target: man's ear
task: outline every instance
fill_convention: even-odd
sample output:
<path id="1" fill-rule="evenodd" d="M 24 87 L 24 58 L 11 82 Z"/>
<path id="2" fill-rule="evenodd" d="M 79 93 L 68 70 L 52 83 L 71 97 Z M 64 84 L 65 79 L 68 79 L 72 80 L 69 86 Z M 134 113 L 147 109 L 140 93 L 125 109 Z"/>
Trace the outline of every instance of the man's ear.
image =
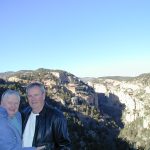
<path id="1" fill-rule="evenodd" d="M 46 93 L 44 92 L 41 94 L 43 95 L 43 99 L 45 99 L 46 95 Z"/>

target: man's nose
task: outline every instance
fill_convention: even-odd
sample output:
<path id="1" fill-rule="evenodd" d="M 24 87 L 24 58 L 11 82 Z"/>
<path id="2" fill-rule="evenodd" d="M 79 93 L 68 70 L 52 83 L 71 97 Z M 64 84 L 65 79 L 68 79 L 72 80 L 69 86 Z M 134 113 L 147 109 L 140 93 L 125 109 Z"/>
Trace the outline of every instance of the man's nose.
<path id="1" fill-rule="evenodd" d="M 33 95 L 29 98 L 31 99 L 35 99 L 35 96 Z"/>

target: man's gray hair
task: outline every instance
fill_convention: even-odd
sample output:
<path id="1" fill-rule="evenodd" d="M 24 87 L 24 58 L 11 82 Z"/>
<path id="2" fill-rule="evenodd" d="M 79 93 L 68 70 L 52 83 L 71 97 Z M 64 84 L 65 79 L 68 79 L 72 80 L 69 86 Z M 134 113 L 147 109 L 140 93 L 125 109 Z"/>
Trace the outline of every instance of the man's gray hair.
<path id="1" fill-rule="evenodd" d="M 19 92 L 18 92 L 15 90 L 7 89 L 9 90 L 7 90 L 3 93 L 1 97 L 1 101 L 5 100 L 8 96 L 12 95 L 16 95 L 18 97 L 18 101 L 20 101 L 20 96 Z"/>
<path id="2" fill-rule="evenodd" d="M 39 82 L 33 82 L 29 84 L 26 88 L 26 94 L 28 94 L 28 92 L 31 88 L 38 87 L 39 87 L 42 93 L 45 93 L 45 88 L 43 84 Z"/>

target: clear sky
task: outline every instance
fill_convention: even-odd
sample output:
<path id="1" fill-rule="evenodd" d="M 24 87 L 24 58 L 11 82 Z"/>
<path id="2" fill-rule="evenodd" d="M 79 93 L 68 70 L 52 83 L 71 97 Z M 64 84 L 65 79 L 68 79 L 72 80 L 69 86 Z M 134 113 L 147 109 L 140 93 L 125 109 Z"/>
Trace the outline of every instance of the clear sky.
<path id="1" fill-rule="evenodd" d="M 26 70 L 34 70 L 39 68 L 56 69 L 64 70 L 73 74 L 79 77 L 95 77 L 115 75 L 122 76 L 135 76 L 144 73 L 150 72 L 150 0 L 0 0 L 0 63 L 1 61 L 0 72 Z"/>

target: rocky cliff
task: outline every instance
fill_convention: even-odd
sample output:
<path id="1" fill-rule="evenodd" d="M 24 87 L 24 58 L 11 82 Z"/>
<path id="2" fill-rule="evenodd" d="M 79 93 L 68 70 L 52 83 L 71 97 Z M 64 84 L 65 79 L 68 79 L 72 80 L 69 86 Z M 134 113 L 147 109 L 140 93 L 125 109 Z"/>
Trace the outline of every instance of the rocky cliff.
<path id="1" fill-rule="evenodd" d="M 149 137 L 147 136 L 150 132 L 149 127 L 150 129 L 150 109 L 149 105 L 150 99 L 150 74 L 143 74 L 139 76 L 131 78 L 115 78 L 110 77 L 100 78 L 89 80 L 87 81 L 88 85 L 94 88 L 96 93 L 99 95 L 99 102 L 98 100 L 99 108 L 102 113 L 106 114 L 109 116 L 114 118 L 114 119 L 122 129 L 120 136 L 121 136 L 126 139 L 135 143 L 136 147 L 140 147 L 141 146 L 145 147 L 150 144 L 149 143 Z M 131 133 L 134 132 L 134 134 Z"/>

